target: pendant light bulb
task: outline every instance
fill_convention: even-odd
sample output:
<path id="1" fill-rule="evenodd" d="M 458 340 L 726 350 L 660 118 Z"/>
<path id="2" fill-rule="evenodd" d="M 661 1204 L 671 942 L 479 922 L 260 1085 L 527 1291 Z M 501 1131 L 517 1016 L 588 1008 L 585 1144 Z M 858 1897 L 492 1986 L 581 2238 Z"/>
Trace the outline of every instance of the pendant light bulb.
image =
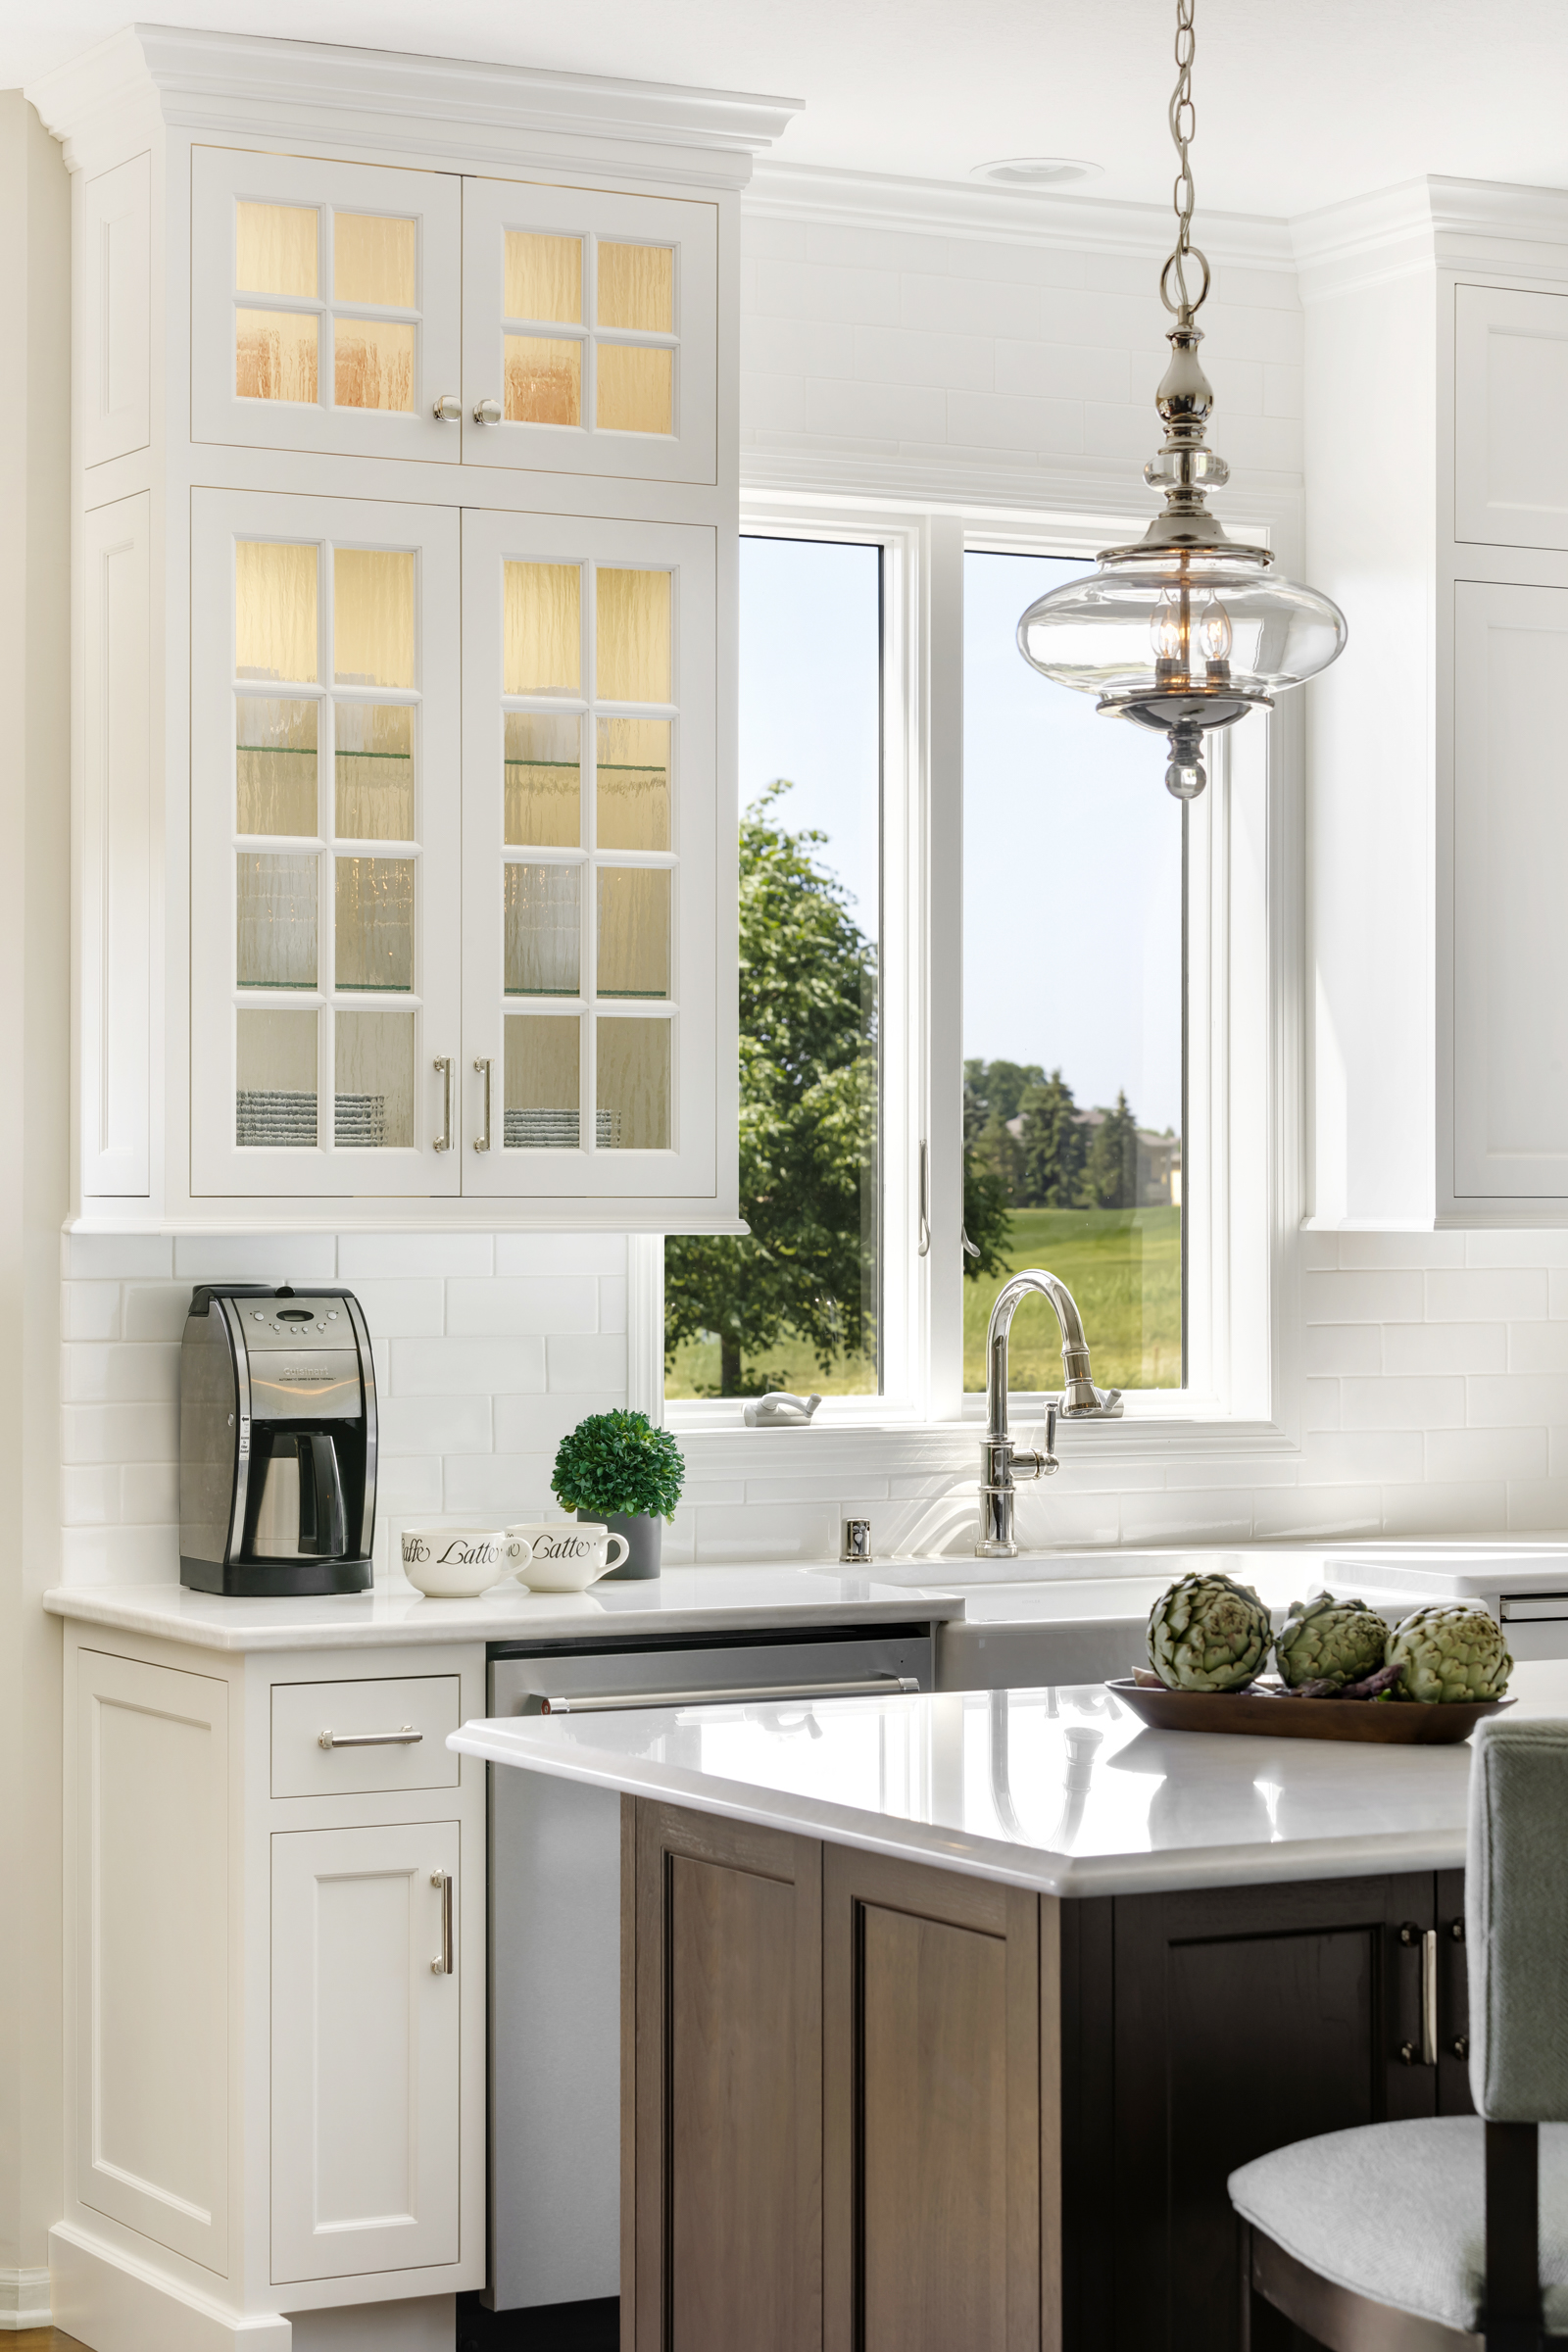
<path id="1" fill-rule="evenodd" d="M 1181 166 L 1175 184 L 1177 242 L 1160 274 L 1160 298 L 1175 321 L 1167 333 L 1173 356 L 1154 397 L 1166 437 L 1143 474 L 1166 503 L 1137 543 L 1102 551 L 1095 573 L 1064 583 L 1034 603 L 1019 620 L 1017 638 L 1023 657 L 1052 681 L 1097 696 L 1099 709 L 1168 736 L 1167 788 L 1181 800 L 1196 798 L 1204 788 L 1202 734 L 1230 726 L 1335 662 L 1348 640 L 1345 617 L 1327 596 L 1275 575 L 1270 549 L 1233 542 L 1206 507 L 1207 495 L 1228 480 L 1228 466 L 1204 439 L 1215 397 L 1198 356 L 1202 334 L 1195 319 L 1209 290 L 1209 265 L 1190 236 L 1195 198 L 1190 154 L 1193 127 L 1194 0 L 1175 0 L 1177 81 L 1168 116 Z"/>

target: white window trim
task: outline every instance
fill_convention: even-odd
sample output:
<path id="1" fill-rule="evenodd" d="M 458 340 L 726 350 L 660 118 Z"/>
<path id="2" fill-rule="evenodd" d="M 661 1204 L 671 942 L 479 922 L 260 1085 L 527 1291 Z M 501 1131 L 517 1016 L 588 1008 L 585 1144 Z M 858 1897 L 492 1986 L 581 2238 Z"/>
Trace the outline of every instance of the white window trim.
<path id="1" fill-rule="evenodd" d="M 962 558 L 969 547 L 1093 556 L 1148 520 L 1148 501 L 1129 482 L 1125 495 L 1063 485 L 1058 507 L 909 502 L 807 490 L 754 490 L 743 494 L 742 532 L 881 541 L 885 553 L 883 993 L 884 1387 L 880 1397 L 825 1399 L 809 1431 L 748 1431 L 736 1400 L 663 1400 L 662 1239 L 630 1239 L 629 1400 L 679 1432 L 693 1478 L 945 1476 L 971 1466 L 983 1400 L 961 1395 L 961 924 L 945 919 L 962 856 Z M 1193 808 L 1189 838 L 1189 1067 L 1186 1164 L 1188 1388 L 1129 1395 L 1123 1420 L 1070 1426 L 1057 1450 L 1089 1463 L 1204 1461 L 1206 1479 L 1222 1457 L 1293 1452 L 1299 1444 L 1299 1368 L 1294 1317 L 1278 1310 L 1296 1284 L 1303 1191 L 1299 1107 L 1302 824 L 1300 698 L 1211 741 L 1210 787 Z M 1225 519 L 1236 537 L 1289 546 L 1298 535 L 1297 502 L 1286 496 Z M 930 1252 L 916 1254 L 918 1144 L 928 1141 Z M 1044 1398 L 1014 1395 L 1015 1419 L 1039 1418 Z"/>

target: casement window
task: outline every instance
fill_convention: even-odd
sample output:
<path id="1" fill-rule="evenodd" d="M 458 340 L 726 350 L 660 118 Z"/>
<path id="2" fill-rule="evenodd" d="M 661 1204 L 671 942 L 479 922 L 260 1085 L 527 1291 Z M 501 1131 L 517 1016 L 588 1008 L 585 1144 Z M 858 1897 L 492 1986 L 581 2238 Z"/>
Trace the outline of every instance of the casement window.
<path id="1" fill-rule="evenodd" d="M 1128 517 L 896 512 L 778 499 L 751 507 L 742 553 L 740 751 L 743 890 L 743 1200 L 756 1200 L 754 1242 L 634 1244 L 633 1394 L 690 1432 L 738 1426 L 744 1397 L 775 1386 L 822 1394 L 816 1426 L 862 1431 L 960 1424 L 980 1413 L 986 1314 L 1005 1268 L 1044 1263 L 1066 1280 L 1082 1306 L 1099 1383 L 1125 1391 L 1125 1418 L 1094 1433 L 1113 1449 L 1279 1443 L 1284 1379 L 1268 1312 L 1296 1217 L 1294 830 L 1298 823 L 1288 712 L 1213 741 L 1208 793 L 1185 810 L 1163 791 L 1160 744 L 1035 675 L 1015 650 L 1017 616 L 1046 588 L 1083 568 Z M 1044 1301 L 1026 1302 L 1013 1322 L 1012 1385 L 1024 1409 L 1059 1385 L 1059 1336 Z"/>

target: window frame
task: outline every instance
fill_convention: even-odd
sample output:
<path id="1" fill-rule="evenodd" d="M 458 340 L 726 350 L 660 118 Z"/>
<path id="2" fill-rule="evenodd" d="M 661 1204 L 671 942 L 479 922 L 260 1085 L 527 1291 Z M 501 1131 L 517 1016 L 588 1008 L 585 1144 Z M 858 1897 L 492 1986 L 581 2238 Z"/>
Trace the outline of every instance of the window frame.
<path id="1" fill-rule="evenodd" d="M 694 1476 L 751 1471 L 849 1481 L 970 1468 L 984 1398 L 962 1391 L 961 925 L 946 918 L 962 858 L 963 559 L 969 550 L 1093 558 L 1148 519 L 1148 505 L 1128 483 L 1124 496 L 1075 483 L 1071 496 L 1031 507 L 763 487 L 742 493 L 742 534 L 875 541 L 884 549 L 882 1000 L 883 1394 L 823 1400 L 805 1455 L 780 1461 L 775 1435 L 743 1429 L 739 1400 L 662 1399 L 662 1239 L 633 1237 L 629 1327 L 631 1400 L 683 1436 Z M 1067 1446 L 1079 1460 L 1162 1462 L 1203 1455 L 1292 1451 L 1299 1440 L 1299 1369 L 1293 1321 L 1273 1309 L 1296 1273 L 1295 1236 L 1302 1213 L 1300 1069 L 1302 812 L 1300 697 L 1288 697 L 1274 712 L 1211 740 L 1209 790 L 1191 808 L 1187 856 L 1188 1054 L 1184 1186 L 1187 1387 L 1128 1394 L 1123 1419 L 1074 1426 Z M 1289 548 L 1298 529 L 1298 502 L 1288 496 L 1226 519 L 1236 536 Z M 926 1145 L 930 1250 L 918 1254 L 920 1145 Z M 1043 1413 L 1044 1396 L 1013 1393 L 1019 1423 Z"/>

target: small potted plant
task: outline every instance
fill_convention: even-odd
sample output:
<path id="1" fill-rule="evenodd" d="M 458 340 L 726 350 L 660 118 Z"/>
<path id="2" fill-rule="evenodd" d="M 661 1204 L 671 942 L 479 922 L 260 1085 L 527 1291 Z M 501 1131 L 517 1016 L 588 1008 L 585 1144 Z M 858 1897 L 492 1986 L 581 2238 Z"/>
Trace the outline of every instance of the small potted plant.
<path id="1" fill-rule="evenodd" d="M 661 1572 L 662 1522 L 673 1518 L 683 1483 L 684 1462 L 677 1443 L 665 1430 L 655 1428 L 642 1412 L 618 1409 L 587 1417 L 560 1443 L 551 1485 L 558 1501 L 581 1521 L 599 1522 L 623 1536 L 629 1548 L 626 1560 L 603 1581 L 658 1578 Z"/>

